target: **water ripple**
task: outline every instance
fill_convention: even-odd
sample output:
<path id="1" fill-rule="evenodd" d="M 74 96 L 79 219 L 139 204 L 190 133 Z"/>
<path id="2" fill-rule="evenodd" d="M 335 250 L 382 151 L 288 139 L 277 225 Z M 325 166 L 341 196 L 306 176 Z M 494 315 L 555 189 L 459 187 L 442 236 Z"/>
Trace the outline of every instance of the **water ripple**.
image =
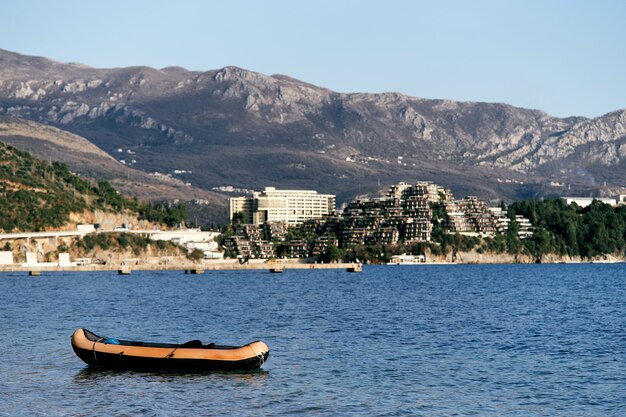
<path id="1" fill-rule="evenodd" d="M 271 275 L 258 272 L 214 272 L 199 276 L 167 272 L 139 272 L 126 277 L 107 273 L 45 274 L 35 280 L 19 273 L 0 276 L 0 351 L 4 352 L 0 367 L 1 416 L 134 415 L 159 416 L 182 415 L 230 415 L 505 416 L 605 416 L 626 414 L 626 325 L 624 265 L 534 265 L 472 266 L 366 267 L 360 275 L 339 271 L 292 271 Z M 106 336 L 177 342 L 194 338 L 235 345 L 262 338 L 273 351 L 262 371 L 242 373 L 133 373 L 89 369 L 72 353 L 68 338 L 76 327 L 86 327 Z"/>

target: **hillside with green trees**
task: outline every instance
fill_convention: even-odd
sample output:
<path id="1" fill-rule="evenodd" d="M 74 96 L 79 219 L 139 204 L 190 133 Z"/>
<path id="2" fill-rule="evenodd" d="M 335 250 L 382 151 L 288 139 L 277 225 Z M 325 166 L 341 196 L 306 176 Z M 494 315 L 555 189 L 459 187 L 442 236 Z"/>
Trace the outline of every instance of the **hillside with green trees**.
<path id="1" fill-rule="evenodd" d="M 589 206 L 581 208 L 575 204 L 567 205 L 560 199 L 548 199 L 541 201 L 527 201 L 514 203 L 509 206 L 509 215 L 513 218 L 517 214 L 527 217 L 535 227 L 533 238 L 524 240 L 522 248 L 528 251 L 539 259 L 546 254 L 554 254 L 564 256 L 590 258 L 607 254 L 619 254 L 623 256 L 626 248 L 626 205 L 614 207 L 596 200 Z"/>
<path id="2" fill-rule="evenodd" d="M 523 255 L 533 258 L 539 263 L 546 254 L 561 257 L 588 259 L 606 255 L 626 256 L 626 206 L 613 207 L 596 200 L 589 206 L 582 208 L 575 204 L 567 205 L 560 199 L 546 199 L 541 201 L 533 200 L 515 202 L 506 207 L 510 221 L 508 230 L 503 233 L 492 236 L 478 237 L 447 233 L 440 220 L 447 214 L 439 207 L 433 207 L 433 219 L 432 242 L 392 247 L 381 245 L 374 247 L 351 248 L 349 252 L 366 259 L 372 259 L 372 255 L 380 256 L 382 261 L 386 261 L 394 254 L 408 253 L 441 256 L 452 254 L 453 259 L 457 253 L 473 251 L 479 253 Z M 534 228 L 532 238 L 521 239 L 518 234 L 520 226 L 514 221 L 517 214 L 529 219 Z"/>
<path id="3" fill-rule="evenodd" d="M 106 181 L 95 182 L 72 173 L 65 164 L 56 162 L 48 163 L 37 159 L 27 152 L 22 151 L 0 142 L 0 230 L 6 232 L 29 231 L 42 231 L 48 228 L 57 228 L 69 223 L 71 213 L 100 210 L 113 213 L 129 212 L 136 214 L 138 219 L 172 226 L 182 222 L 185 217 L 185 206 L 170 206 L 166 204 L 144 204 L 135 199 L 127 199 L 118 192 Z"/>
<path id="4" fill-rule="evenodd" d="M 559 257 L 579 258 L 588 260 L 606 255 L 626 256 L 626 206 L 613 207 L 596 200 L 589 206 L 582 208 L 575 204 L 567 205 L 560 199 L 546 199 L 541 201 L 531 200 L 513 203 L 506 208 L 510 219 L 509 228 L 503 233 L 492 236 L 477 237 L 446 233 L 441 221 L 446 212 L 437 207 L 433 208 L 433 228 L 430 242 L 394 246 L 383 245 L 355 247 L 332 252 L 335 258 L 342 258 L 348 260 L 352 257 L 377 262 L 387 262 L 392 255 L 405 253 L 426 254 L 437 257 L 452 255 L 453 260 L 458 253 L 474 251 L 480 254 L 506 254 L 527 256 L 539 262 L 547 255 Z M 521 215 L 529 219 L 534 228 L 533 237 L 522 239 L 518 236 L 519 226 L 514 220 L 516 215 Z"/>
<path id="5" fill-rule="evenodd" d="M 507 230 L 490 236 L 470 236 L 450 233 L 445 226 L 447 214 L 443 204 L 431 203 L 432 234 L 430 242 L 387 244 L 342 244 L 339 240 L 339 246 L 331 246 L 318 259 L 323 262 L 360 260 L 369 263 L 387 263 L 392 256 L 406 253 L 426 255 L 427 259 L 458 260 L 459 255 L 474 252 L 478 254 L 516 255 L 528 262 L 556 261 L 564 259 L 594 260 L 610 254 L 621 260 L 626 257 L 626 205 L 614 207 L 596 200 L 589 206 L 582 208 L 575 204 L 567 205 L 561 199 L 525 200 L 502 206 L 507 212 L 510 222 Z M 323 235 L 300 226 L 289 229 L 284 241 L 273 242 L 278 257 L 284 256 L 291 240 L 302 240 L 311 246 Z M 520 238 L 520 227 L 515 220 L 517 214 L 530 220 L 533 226 L 532 237 Z M 232 225 L 224 229 L 222 239 L 235 234 Z M 324 237 L 339 238 L 326 229 L 322 229 Z M 233 223 L 242 222 L 241 216 L 234 216 Z M 227 253 L 228 257 L 236 254 Z"/>

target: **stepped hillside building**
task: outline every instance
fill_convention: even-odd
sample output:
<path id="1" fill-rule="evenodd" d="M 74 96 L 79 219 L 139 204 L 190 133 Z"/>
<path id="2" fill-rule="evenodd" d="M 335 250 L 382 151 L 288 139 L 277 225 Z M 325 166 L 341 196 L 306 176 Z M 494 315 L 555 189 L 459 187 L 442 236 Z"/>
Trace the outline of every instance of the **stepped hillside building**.
<path id="1" fill-rule="evenodd" d="M 437 203 L 445 201 L 452 196 L 450 192 L 431 182 L 419 182 L 412 184 L 402 182 L 390 186 L 385 198 L 376 200 L 355 201 L 348 204 L 341 214 L 327 219 L 323 232 L 327 231 L 337 236 L 341 246 L 385 244 L 428 242 L 431 238 L 432 225 L 430 220 L 432 216 L 430 203 Z"/>
<path id="2" fill-rule="evenodd" d="M 445 202 L 453 199 L 451 191 L 444 188 L 430 181 L 419 181 L 413 184 L 402 182 L 390 186 L 387 193 L 387 200 L 394 199 L 407 200 L 412 197 L 421 199 L 431 203 L 438 203 Z"/>
<path id="3" fill-rule="evenodd" d="M 507 211 L 499 207 L 491 207 L 489 209 L 495 219 L 497 232 L 501 234 L 507 233 L 511 223 L 511 219 L 509 219 Z M 514 222 L 517 223 L 518 229 L 517 235 L 521 239 L 531 238 L 534 233 L 534 228 L 529 220 L 521 215 L 515 215 Z"/>
<path id="4" fill-rule="evenodd" d="M 304 190 L 278 190 L 273 187 L 266 187 L 263 192 L 255 192 L 250 196 L 230 198 L 230 217 L 232 221 L 234 214 L 241 212 L 244 216 L 244 222 L 258 226 L 268 222 L 273 223 L 282 222 L 290 226 L 298 225 L 309 219 L 320 219 L 334 212 L 335 208 L 335 195 L 325 194 L 320 194 L 316 191 Z"/>
<path id="5" fill-rule="evenodd" d="M 490 207 L 482 200 L 476 197 L 466 197 L 460 200 L 455 200 L 452 192 L 434 183 L 421 181 L 412 184 L 401 182 L 390 186 L 385 197 L 379 199 L 351 201 L 339 212 L 334 212 L 335 196 L 319 194 L 315 191 L 283 190 L 268 188 L 249 197 L 234 198 L 230 200 L 230 215 L 233 220 L 234 235 L 224 239 L 224 248 L 244 258 L 269 258 L 274 257 L 305 258 L 326 254 L 332 246 L 349 250 L 355 246 L 366 245 L 409 245 L 431 241 L 434 224 L 445 233 L 469 236 L 486 237 L 507 233 L 511 224 L 515 224 L 518 236 L 522 239 L 533 237 L 533 227 L 529 220 L 519 215 L 509 218 L 501 207 Z M 289 226 L 298 231 L 292 235 L 288 230 Z M 238 213 L 242 213 L 244 218 L 234 217 Z"/>
<path id="6" fill-rule="evenodd" d="M 489 209 L 485 202 L 476 197 L 468 196 L 457 202 L 461 212 L 466 214 L 470 227 L 478 234 L 488 236 L 497 234 L 497 222 L 495 217 Z"/>

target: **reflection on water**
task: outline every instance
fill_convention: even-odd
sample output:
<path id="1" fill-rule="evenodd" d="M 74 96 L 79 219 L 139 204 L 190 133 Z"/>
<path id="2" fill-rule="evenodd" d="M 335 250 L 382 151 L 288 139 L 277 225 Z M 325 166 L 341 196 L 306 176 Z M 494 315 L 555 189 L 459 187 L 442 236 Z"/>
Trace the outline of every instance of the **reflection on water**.
<path id="1" fill-rule="evenodd" d="M 234 380 L 252 383 L 257 383 L 269 377 L 269 371 L 262 369 L 258 369 L 247 371 L 180 371 L 176 370 L 150 371 L 115 370 L 102 368 L 86 366 L 74 375 L 74 382 L 79 383 L 107 382 L 111 380 L 128 378 L 132 379 L 139 378 L 158 380 L 166 382 L 176 380 L 213 379 Z"/>

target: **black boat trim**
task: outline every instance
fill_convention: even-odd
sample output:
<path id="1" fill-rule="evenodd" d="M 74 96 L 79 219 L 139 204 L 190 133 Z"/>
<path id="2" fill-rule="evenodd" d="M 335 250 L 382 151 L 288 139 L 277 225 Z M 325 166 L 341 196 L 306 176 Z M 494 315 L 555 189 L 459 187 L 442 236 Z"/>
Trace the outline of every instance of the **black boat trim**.
<path id="1" fill-rule="evenodd" d="M 238 361 L 230 361 L 199 359 L 167 358 L 168 357 L 154 358 L 126 355 L 122 353 L 109 353 L 94 351 L 73 346 L 74 353 L 91 367 L 125 370 L 149 371 L 162 370 L 210 371 L 255 370 L 262 366 L 269 356 L 269 352 Z"/>

